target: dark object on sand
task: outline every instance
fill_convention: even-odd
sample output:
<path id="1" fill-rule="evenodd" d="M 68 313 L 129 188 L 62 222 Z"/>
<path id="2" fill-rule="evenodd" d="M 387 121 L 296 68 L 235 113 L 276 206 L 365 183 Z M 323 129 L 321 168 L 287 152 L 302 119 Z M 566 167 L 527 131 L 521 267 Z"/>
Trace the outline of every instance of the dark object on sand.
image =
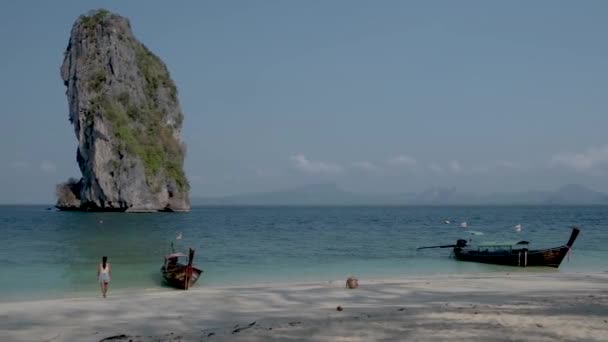
<path id="1" fill-rule="evenodd" d="M 251 323 L 247 325 L 249 326 L 243 327 L 238 327 L 238 324 L 237 326 L 232 332 L 232 334 L 238 333 L 243 330 L 248 329 L 255 325 L 256 323 L 256 321 L 255 321 Z"/>
<path id="2" fill-rule="evenodd" d="M 341 306 L 337 306 L 336 310 L 339 311 L 343 311 L 343 308 Z"/>
<path id="3" fill-rule="evenodd" d="M 111 341 L 116 341 L 125 340 L 128 338 L 130 338 L 130 336 L 123 334 L 119 334 L 121 335 L 117 335 L 105 338 L 101 340 L 100 341 L 100 342 Z"/>
<path id="4" fill-rule="evenodd" d="M 417 249 L 432 248 L 444 248 L 453 247 L 454 257 L 459 260 L 501 265 L 527 267 L 528 266 L 542 266 L 558 268 L 565 257 L 569 252 L 580 231 L 578 228 L 574 227 L 569 240 L 565 245 L 546 249 L 532 250 L 528 249 L 528 241 L 521 241 L 515 244 L 492 244 L 472 246 L 467 246 L 467 241 L 463 239 L 458 239 L 456 245 L 447 245 L 423 247 Z"/>
<path id="5" fill-rule="evenodd" d="M 358 287 L 358 279 L 354 277 L 350 277 L 346 280 L 346 284 L 345 287 L 350 289 L 354 289 Z"/>
<path id="6" fill-rule="evenodd" d="M 191 286 L 195 284 L 198 279 L 203 272 L 203 271 L 193 266 L 194 250 L 190 248 L 186 265 L 181 261 L 187 256 L 181 253 L 173 253 L 165 256 L 164 264 L 161 268 L 162 275 L 168 285 L 180 289 L 188 290 Z"/>

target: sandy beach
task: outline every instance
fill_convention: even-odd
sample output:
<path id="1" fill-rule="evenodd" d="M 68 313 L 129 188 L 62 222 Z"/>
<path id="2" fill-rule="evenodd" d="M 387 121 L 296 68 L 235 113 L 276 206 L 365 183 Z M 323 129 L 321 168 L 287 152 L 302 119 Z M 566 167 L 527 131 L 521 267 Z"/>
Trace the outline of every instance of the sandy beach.
<path id="1" fill-rule="evenodd" d="M 343 280 L 314 283 L 259 285 L 232 287 L 205 287 L 202 283 L 189 291 L 154 291 L 111 293 L 105 300 L 92 290 L 90 298 L 80 298 L 0 303 L 0 341 L 313 341 L 444 341 L 448 339 L 482 341 L 608 341 L 608 273 L 519 273 L 415 277 L 382 280 L 360 279 L 358 289 L 345 289 Z"/>

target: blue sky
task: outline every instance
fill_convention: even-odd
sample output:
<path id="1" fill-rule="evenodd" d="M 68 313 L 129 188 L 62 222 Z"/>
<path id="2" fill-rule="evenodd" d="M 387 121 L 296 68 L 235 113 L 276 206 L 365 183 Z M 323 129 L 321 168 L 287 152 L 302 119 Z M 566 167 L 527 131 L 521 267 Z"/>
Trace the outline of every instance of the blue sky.
<path id="1" fill-rule="evenodd" d="M 453 186 L 462 191 L 485 193 L 497 191 L 547 190 L 569 183 L 580 183 L 601 191 L 608 191 L 607 167 L 608 163 L 608 46 L 604 35 L 608 30 L 608 3 L 604 1 L 520 1 L 500 2 L 478 1 L 333 1 L 145 1 L 31 1 L 0 2 L 0 73 L 0 115 L 0 203 L 53 203 L 54 184 L 80 174 L 75 161 L 76 139 L 69 123 L 65 90 L 58 73 L 73 21 L 81 14 L 101 6 L 130 18 L 135 35 L 166 62 L 179 90 L 179 96 L 185 116 L 183 138 L 189 148 L 185 167 L 191 183 L 193 196 L 214 196 L 281 189 L 312 183 L 334 182 L 345 189 L 362 192 L 411 192 L 434 186 Z"/>

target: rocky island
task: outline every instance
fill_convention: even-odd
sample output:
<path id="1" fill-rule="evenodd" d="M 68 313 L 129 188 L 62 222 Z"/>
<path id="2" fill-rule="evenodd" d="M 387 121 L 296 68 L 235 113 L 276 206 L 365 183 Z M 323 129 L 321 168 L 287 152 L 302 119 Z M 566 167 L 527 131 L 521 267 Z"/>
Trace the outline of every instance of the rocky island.
<path id="1" fill-rule="evenodd" d="M 188 192 L 189 184 L 183 169 L 185 146 L 180 139 L 183 116 L 179 103 L 177 89 L 165 64 L 134 36 L 128 19 L 105 10 L 96 10 L 78 18 L 74 24 L 60 71 L 66 90 L 69 107 L 69 118 L 78 140 L 76 159 L 82 174 L 82 179 L 71 179 L 57 186 L 57 208 L 64 210 L 144 212 L 165 211 L 187 211 L 190 207 Z"/>

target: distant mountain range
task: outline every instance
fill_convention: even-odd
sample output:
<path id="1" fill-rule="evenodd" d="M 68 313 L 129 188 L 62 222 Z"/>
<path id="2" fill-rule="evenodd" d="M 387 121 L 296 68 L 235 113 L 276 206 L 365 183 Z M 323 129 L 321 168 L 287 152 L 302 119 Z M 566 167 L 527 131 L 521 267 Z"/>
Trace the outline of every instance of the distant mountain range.
<path id="1" fill-rule="evenodd" d="M 457 192 L 455 188 L 434 187 L 418 193 L 384 194 L 363 194 L 346 191 L 333 184 L 315 184 L 281 191 L 236 195 L 224 197 L 207 198 L 195 197 L 191 199 L 192 205 L 297 205 L 301 206 L 314 205 L 608 205 L 608 195 L 603 193 L 592 190 L 581 185 L 572 184 L 563 186 L 555 191 L 530 191 L 510 193 L 496 193 L 484 195 Z"/>

